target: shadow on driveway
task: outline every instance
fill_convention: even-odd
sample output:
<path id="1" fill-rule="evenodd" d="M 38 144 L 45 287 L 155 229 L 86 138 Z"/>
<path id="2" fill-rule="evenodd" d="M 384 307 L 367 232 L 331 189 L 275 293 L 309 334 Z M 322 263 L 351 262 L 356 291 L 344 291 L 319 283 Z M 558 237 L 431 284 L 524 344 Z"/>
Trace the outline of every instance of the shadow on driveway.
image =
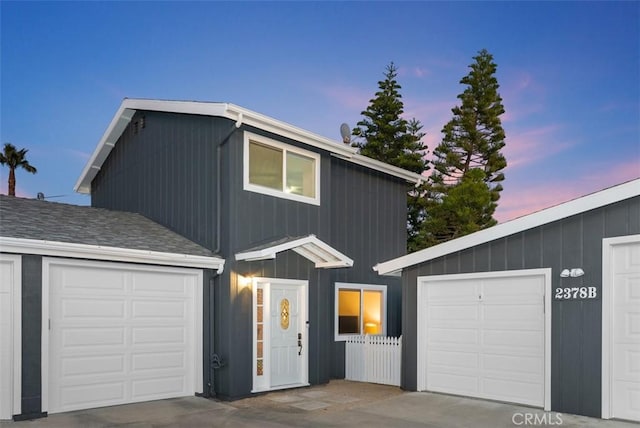
<path id="1" fill-rule="evenodd" d="M 448 428 L 485 427 L 489 428 L 545 426 L 550 427 L 628 427 L 638 428 L 638 424 L 604 420 L 552 412 L 545 412 L 539 409 L 496 402 L 429 393 L 404 392 L 395 387 L 335 380 L 326 385 L 274 392 L 233 402 L 223 402 L 195 397 L 189 397 L 56 414 L 38 420 L 18 422 L 1 422 L 3 428 L 34 428 L 39 427 L 82 428 L 125 427 L 133 428 L 154 427 L 382 427 L 429 427 Z"/>

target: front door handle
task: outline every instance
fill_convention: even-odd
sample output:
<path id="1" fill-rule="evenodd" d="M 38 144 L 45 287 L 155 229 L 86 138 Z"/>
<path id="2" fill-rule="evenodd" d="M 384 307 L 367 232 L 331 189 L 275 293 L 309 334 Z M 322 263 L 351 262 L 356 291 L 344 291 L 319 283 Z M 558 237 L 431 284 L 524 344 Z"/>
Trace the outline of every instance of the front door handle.
<path id="1" fill-rule="evenodd" d="M 302 352 L 303 347 L 302 344 L 302 333 L 298 333 L 298 346 L 299 350 L 298 355 L 300 356 Z"/>

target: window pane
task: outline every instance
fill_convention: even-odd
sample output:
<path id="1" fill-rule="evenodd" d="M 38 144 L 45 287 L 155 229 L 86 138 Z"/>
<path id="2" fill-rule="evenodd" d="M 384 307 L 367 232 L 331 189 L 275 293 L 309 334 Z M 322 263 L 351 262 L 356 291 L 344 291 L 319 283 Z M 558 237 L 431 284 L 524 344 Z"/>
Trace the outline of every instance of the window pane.
<path id="1" fill-rule="evenodd" d="M 283 155 L 282 150 L 264 145 L 251 141 L 249 144 L 249 183 L 262 186 L 282 191 L 283 187 L 282 177 L 283 171 Z"/>
<path id="2" fill-rule="evenodd" d="M 339 334 L 360 334 L 360 290 L 339 289 L 338 329 Z"/>
<path id="3" fill-rule="evenodd" d="M 383 293 L 380 291 L 373 291 L 365 290 L 363 294 L 364 330 L 364 334 L 382 334 L 382 322 L 383 318 L 382 314 L 383 306 Z"/>
<path id="4" fill-rule="evenodd" d="M 315 197 L 315 159 L 289 152 L 287 152 L 287 183 L 286 192 L 309 197 Z"/>

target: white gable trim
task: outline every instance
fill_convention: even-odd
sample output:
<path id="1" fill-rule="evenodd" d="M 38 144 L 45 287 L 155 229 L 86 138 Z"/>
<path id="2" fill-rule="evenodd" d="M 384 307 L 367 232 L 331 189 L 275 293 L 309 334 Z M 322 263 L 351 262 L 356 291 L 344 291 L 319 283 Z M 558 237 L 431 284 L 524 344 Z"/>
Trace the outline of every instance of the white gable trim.
<path id="1" fill-rule="evenodd" d="M 0 237 L 0 249 L 4 252 L 10 253 L 29 254 L 74 258 L 125 262 L 210 269 L 216 270 L 218 274 L 223 272 L 225 260 L 221 258 L 172 253 L 112 247 L 51 241 L 35 240 L 18 238 Z"/>
<path id="2" fill-rule="evenodd" d="M 174 101 L 143 99 L 124 99 L 82 172 L 74 187 L 75 192 L 90 194 L 91 188 L 91 182 L 100 169 L 117 141 L 137 110 L 157 111 L 212 116 L 227 118 L 235 121 L 238 127 L 242 124 L 248 125 L 322 149 L 354 163 L 398 177 L 412 183 L 419 183 L 424 178 L 419 175 L 394 166 L 359 155 L 355 148 L 258 113 L 229 103 L 217 103 L 186 101 Z"/>
<path id="3" fill-rule="evenodd" d="M 394 259 L 376 264 L 373 268 L 380 275 L 387 275 L 396 273 L 407 267 L 411 266 L 504 237 L 556 221 L 581 213 L 640 195 L 640 178 L 585 196 L 513 220 L 422 250 Z"/>
<path id="4" fill-rule="evenodd" d="M 314 263 L 316 268 L 336 268 L 349 267 L 353 266 L 353 260 L 349 258 L 334 248 L 319 239 L 314 234 L 309 236 L 297 239 L 256 250 L 252 250 L 236 253 L 235 259 L 239 261 L 255 261 L 271 259 L 275 259 L 277 253 L 288 250 L 292 250 Z"/>

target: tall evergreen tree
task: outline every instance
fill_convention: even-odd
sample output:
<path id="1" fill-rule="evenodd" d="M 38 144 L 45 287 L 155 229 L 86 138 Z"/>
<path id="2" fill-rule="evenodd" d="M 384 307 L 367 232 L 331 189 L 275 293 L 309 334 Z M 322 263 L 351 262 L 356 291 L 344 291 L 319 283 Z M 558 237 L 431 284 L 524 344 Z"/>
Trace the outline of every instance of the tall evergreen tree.
<path id="1" fill-rule="evenodd" d="M 435 184 L 448 185 L 457 184 L 468 171 L 474 168 L 481 168 L 485 174 L 484 181 L 488 184 L 492 194 L 492 201 L 497 202 L 503 189 L 501 183 L 504 179 L 503 171 L 507 163 L 500 150 L 505 146 L 505 133 L 502 127 L 500 117 L 505 111 L 498 91 L 499 85 L 495 75 L 497 68 L 492 55 L 486 50 L 482 50 L 474 58 L 475 62 L 470 65 L 470 73 L 461 79 L 460 83 L 467 86 L 463 93 L 458 96 L 462 105 L 452 108 L 453 118 L 443 128 L 443 140 L 434 151 L 434 169 L 433 180 Z"/>
<path id="2" fill-rule="evenodd" d="M 507 164 L 501 150 L 505 145 L 505 133 L 502 127 L 500 117 L 505 111 L 498 91 L 499 85 L 495 75 L 497 68 L 489 51 L 482 50 L 474 58 L 475 62 L 469 66 L 471 70 L 468 75 L 462 78 L 460 83 L 467 86 L 462 94 L 458 95 L 461 104 L 452 109 L 453 117 L 442 129 L 443 139 L 433 152 L 434 158 L 433 162 L 434 170 L 430 178 L 430 197 L 426 204 L 428 219 L 424 222 L 420 237 L 430 237 L 423 244 L 427 246 L 495 225 L 494 213 L 503 188 L 501 184 L 505 177 L 503 171 Z M 482 202 L 486 206 L 473 208 L 474 217 L 471 221 L 468 216 L 460 214 L 464 211 L 463 205 L 454 210 L 454 204 L 469 204 L 468 200 L 460 196 L 461 188 L 466 192 L 480 192 L 469 196 L 475 203 Z M 482 172 L 482 180 L 484 186 L 477 185 L 478 174 L 476 171 L 470 182 L 465 180 L 468 174 L 475 170 Z M 461 215 L 450 215 L 453 211 Z"/>
<path id="3" fill-rule="evenodd" d="M 356 137 L 353 146 L 358 148 L 361 154 L 419 174 L 428 169 L 427 162 L 424 158 L 427 148 L 421 141 L 425 134 L 421 130 L 423 125 L 416 119 L 407 120 L 402 117 L 404 106 L 400 92 L 401 87 L 396 80 L 398 70 L 392 61 L 386 68 L 385 79 L 378 82 L 379 89 L 365 111 L 361 112 L 363 119 L 358 122 L 351 134 Z"/>
<path id="4" fill-rule="evenodd" d="M 375 95 L 366 110 L 362 112 L 363 119 L 358 122 L 352 133 L 355 138 L 352 146 L 358 148 L 361 154 L 416 173 L 421 174 L 429 169 L 426 158 L 427 148 L 421 141 L 425 134 L 422 130 L 422 125 L 416 118 L 407 120 L 402 117 L 404 106 L 400 92 L 401 87 L 397 81 L 397 68 L 392 61 L 386 68 L 384 79 L 378 82 L 379 91 Z M 424 216 L 424 205 L 421 199 L 421 190 L 411 186 L 408 190 L 407 203 L 408 207 L 407 218 L 408 248 L 412 248 L 420 230 L 420 224 Z"/>

